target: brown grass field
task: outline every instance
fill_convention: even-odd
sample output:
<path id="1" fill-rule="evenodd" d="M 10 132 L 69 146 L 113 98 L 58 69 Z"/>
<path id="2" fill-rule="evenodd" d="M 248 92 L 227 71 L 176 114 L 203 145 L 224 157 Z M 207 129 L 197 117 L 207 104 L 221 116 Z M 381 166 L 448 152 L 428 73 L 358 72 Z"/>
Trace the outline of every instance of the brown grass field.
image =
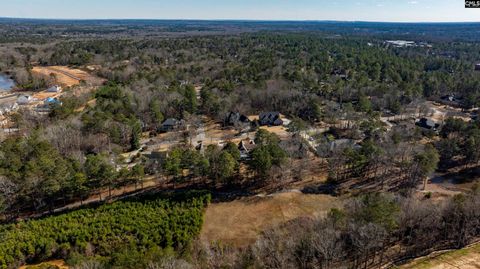
<path id="1" fill-rule="evenodd" d="M 51 260 L 53 261 L 45 262 L 40 264 L 32 265 L 28 265 L 19 267 L 19 269 L 30 269 L 45 268 L 49 265 L 51 266 L 55 266 L 60 269 L 69 269 L 69 268 L 65 263 L 65 261 L 61 260 Z"/>
<path id="2" fill-rule="evenodd" d="M 51 93 L 44 91 L 40 91 L 42 92 L 35 93 L 33 94 L 33 98 L 36 99 L 41 100 L 45 99 L 49 97 L 54 98 L 58 97 L 62 94 L 58 93 Z"/>
<path id="3" fill-rule="evenodd" d="M 330 209 L 341 205 L 341 201 L 334 197 L 326 195 L 310 195 L 293 191 L 291 192 L 280 193 L 264 197 L 256 197 L 246 198 L 230 202 L 218 203 L 213 203 L 207 208 L 205 216 L 205 222 L 201 234 L 201 240 L 208 242 L 219 242 L 236 246 L 242 247 L 254 242 L 261 231 L 300 217 L 315 217 L 324 216 Z"/>
<path id="4" fill-rule="evenodd" d="M 399 266 L 398 269 L 476 269 L 480 268 L 480 244 L 476 244 L 469 247 L 463 249 L 445 252 L 443 253 L 430 255 L 430 256 L 417 259 L 412 262 L 405 265 Z"/>

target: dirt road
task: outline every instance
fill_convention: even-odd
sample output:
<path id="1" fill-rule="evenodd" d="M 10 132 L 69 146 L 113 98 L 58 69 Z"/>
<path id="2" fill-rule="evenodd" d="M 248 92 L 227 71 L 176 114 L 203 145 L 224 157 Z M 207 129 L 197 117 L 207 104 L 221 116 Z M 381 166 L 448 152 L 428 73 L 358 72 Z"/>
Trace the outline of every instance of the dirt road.
<path id="1" fill-rule="evenodd" d="M 420 258 L 408 264 L 398 267 L 401 269 L 476 269 L 480 268 L 480 244 L 476 244 L 469 247 L 463 249 L 450 251 L 438 254 L 431 255 L 427 257 Z"/>

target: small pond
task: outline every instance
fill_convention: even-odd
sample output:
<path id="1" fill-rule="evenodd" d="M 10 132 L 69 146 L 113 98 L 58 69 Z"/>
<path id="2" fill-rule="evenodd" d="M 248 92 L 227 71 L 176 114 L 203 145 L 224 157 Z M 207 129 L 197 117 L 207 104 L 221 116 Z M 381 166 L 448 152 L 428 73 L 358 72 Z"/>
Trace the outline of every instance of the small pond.
<path id="1" fill-rule="evenodd" d="M 11 90 L 14 86 L 15 88 L 15 82 L 8 76 L 4 74 L 0 74 L 0 91 L 6 91 Z"/>

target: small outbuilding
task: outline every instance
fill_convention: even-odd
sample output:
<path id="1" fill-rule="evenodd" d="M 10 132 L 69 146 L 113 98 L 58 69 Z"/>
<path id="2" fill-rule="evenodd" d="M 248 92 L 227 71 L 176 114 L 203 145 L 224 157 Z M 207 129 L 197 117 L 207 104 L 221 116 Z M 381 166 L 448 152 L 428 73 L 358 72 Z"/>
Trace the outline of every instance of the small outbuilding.
<path id="1" fill-rule="evenodd" d="M 176 129 L 180 126 L 181 122 L 178 120 L 174 118 L 170 118 L 166 120 L 162 123 L 162 124 L 159 129 L 160 132 L 168 132 L 172 131 Z"/>
<path id="2" fill-rule="evenodd" d="M 32 102 L 33 101 L 33 97 L 29 95 L 23 95 L 19 96 L 17 100 L 17 104 L 22 105 L 26 105 Z"/>
<path id="3" fill-rule="evenodd" d="M 455 95 L 451 94 L 447 94 L 449 95 L 445 95 L 441 97 L 441 100 L 449 102 L 453 102 L 457 100 L 455 97 Z"/>
<path id="4" fill-rule="evenodd" d="M 198 141 L 198 143 L 195 147 L 196 150 L 202 153 L 204 152 L 205 148 L 205 143 L 204 145 L 203 141 Z"/>
<path id="5" fill-rule="evenodd" d="M 224 121 L 225 125 L 228 126 L 236 126 L 241 125 L 250 124 L 250 121 L 248 117 L 238 112 L 231 112 L 229 113 L 228 113 Z"/>
<path id="6" fill-rule="evenodd" d="M 156 150 L 157 151 L 153 151 L 149 154 L 149 158 L 151 159 L 158 160 L 165 160 L 168 156 L 168 151 L 164 151 Z"/>
<path id="7" fill-rule="evenodd" d="M 44 102 L 45 105 L 60 105 L 62 104 L 60 100 L 57 98 L 49 97 L 45 99 Z"/>
<path id="8" fill-rule="evenodd" d="M 475 69 L 476 71 L 480 71 L 480 63 L 479 63 L 475 65 Z"/>
<path id="9" fill-rule="evenodd" d="M 56 85 L 55 85 L 51 87 L 46 90 L 47 92 L 52 93 L 59 93 L 63 90 L 62 89 L 60 86 Z"/>
<path id="10" fill-rule="evenodd" d="M 342 148 L 353 147 L 357 145 L 355 141 L 351 139 L 338 139 L 331 141 L 329 144 L 329 149 L 330 151 L 334 151 L 337 149 Z"/>
<path id="11" fill-rule="evenodd" d="M 437 130 L 440 125 L 434 122 L 433 120 L 425 118 L 423 118 L 416 122 L 416 125 L 422 128 L 430 130 Z"/>
<path id="12" fill-rule="evenodd" d="M 339 78 L 343 80 L 347 80 L 348 79 L 348 75 L 346 70 L 340 69 L 334 69 L 331 73 L 332 76 Z"/>

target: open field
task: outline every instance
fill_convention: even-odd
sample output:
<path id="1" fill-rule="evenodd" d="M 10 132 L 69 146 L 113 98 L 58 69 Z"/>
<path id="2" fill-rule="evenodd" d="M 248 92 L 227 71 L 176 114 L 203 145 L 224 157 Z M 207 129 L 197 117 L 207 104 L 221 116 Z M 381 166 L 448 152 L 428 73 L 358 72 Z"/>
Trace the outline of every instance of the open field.
<path id="1" fill-rule="evenodd" d="M 441 193 L 449 195 L 453 195 L 462 193 L 470 191 L 473 188 L 480 183 L 480 169 L 476 167 L 458 167 L 450 169 L 446 172 L 442 173 L 438 172 L 433 175 L 426 186 L 425 192 L 437 193 Z"/>
<path id="2" fill-rule="evenodd" d="M 434 254 L 427 257 L 420 258 L 408 264 L 399 267 L 399 269 L 466 269 L 476 269 L 480 268 L 480 244 L 475 244 L 473 246 L 458 250 L 450 251 L 439 254 Z"/>
<path id="3" fill-rule="evenodd" d="M 103 79 L 94 76 L 84 71 L 79 69 L 75 69 L 64 66 L 36 66 L 31 70 L 36 74 L 49 78 L 51 74 L 55 74 L 56 83 L 68 87 L 78 85 L 82 80 L 87 82 L 88 84 L 99 85 L 103 83 Z"/>
<path id="4" fill-rule="evenodd" d="M 45 91 L 42 91 L 40 92 L 35 93 L 31 96 L 36 100 L 43 100 L 47 98 L 57 98 L 62 94 L 60 93 L 53 93 Z"/>
<path id="5" fill-rule="evenodd" d="M 286 126 L 261 126 L 260 129 L 263 129 L 268 131 L 277 135 L 282 139 L 287 139 L 292 134 L 288 133 Z"/>
<path id="6" fill-rule="evenodd" d="M 226 244 L 231 244 L 237 246 L 245 246 L 255 241 L 259 233 L 269 228 L 299 217 L 317 217 L 325 215 L 330 209 L 341 205 L 341 201 L 334 197 L 327 195 L 315 195 L 303 194 L 298 191 L 291 191 L 289 192 L 279 193 L 263 197 L 257 196 L 224 203 L 214 203 L 208 206 L 205 216 L 205 221 L 201 235 L 202 240 L 210 242 L 220 241 Z"/>
<path id="7" fill-rule="evenodd" d="M 433 119 L 438 122 L 442 122 L 448 118 L 454 118 L 461 119 L 467 122 L 471 121 L 471 117 L 470 113 L 464 111 L 460 108 L 453 107 L 448 105 L 439 104 L 434 102 L 426 102 L 426 105 L 431 108 L 432 118 Z"/>

